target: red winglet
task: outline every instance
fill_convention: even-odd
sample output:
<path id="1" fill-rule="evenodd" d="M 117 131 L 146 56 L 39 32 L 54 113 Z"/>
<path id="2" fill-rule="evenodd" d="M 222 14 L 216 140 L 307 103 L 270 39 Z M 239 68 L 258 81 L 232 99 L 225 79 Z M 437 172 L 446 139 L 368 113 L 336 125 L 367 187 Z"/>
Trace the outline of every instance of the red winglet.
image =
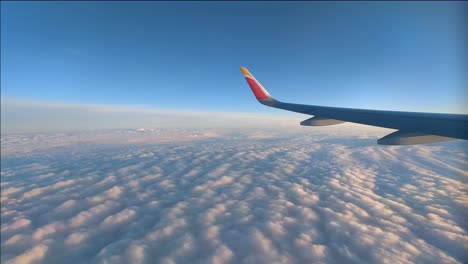
<path id="1" fill-rule="evenodd" d="M 240 69 L 241 71 L 244 75 L 247 82 L 255 96 L 258 100 L 267 99 L 271 98 L 270 94 L 266 91 L 263 87 L 255 78 L 245 67 L 241 67 Z"/>

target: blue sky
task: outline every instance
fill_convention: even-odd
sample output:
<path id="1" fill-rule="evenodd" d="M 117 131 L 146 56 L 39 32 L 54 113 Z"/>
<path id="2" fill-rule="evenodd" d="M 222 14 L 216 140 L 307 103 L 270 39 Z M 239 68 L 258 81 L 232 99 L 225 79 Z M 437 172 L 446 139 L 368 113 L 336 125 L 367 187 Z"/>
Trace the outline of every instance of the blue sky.
<path id="1" fill-rule="evenodd" d="M 2 99 L 18 99 L 85 104 L 148 105 L 167 109 L 278 113 L 282 111 L 266 108 L 257 104 L 239 70 L 239 66 L 246 66 L 275 97 L 284 101 L 322 105 L 363 108 L 435 112 L 466 112 L 463 103 L 467 95 L 466 54 L 463 40 L 466 36 L 462 9 L 466 9 L 466 4 L 460 2 L 185 2 L 64 2 L 1 2 L 1 77 Z"/>

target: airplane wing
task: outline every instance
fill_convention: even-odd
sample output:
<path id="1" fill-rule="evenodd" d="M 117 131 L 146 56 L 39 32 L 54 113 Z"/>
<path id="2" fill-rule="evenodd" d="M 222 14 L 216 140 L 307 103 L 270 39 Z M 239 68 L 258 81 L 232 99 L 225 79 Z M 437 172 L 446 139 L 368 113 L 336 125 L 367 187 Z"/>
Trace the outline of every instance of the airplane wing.
<path id="1" fill-rule="evenodd" d="M 304 114 L 313 115 L 313 117 L 303 121 L 299 124 L 306 126 L 322 126 L 333 125 L 348 122 L 356 123 L 399 130 L 378 140 L 378 144 L 385 145 L 403 145 L 420 144 L 437 142 L 458 139 L 468 140 L 468 115 L 456 114 L 427 113 L 373 110 L 344 108 L 308 105 L 280 102 L 272 97 L 268 92 L 244 66 L 240 68 L 257 100 L 262 104 L 272 107 Z"/>

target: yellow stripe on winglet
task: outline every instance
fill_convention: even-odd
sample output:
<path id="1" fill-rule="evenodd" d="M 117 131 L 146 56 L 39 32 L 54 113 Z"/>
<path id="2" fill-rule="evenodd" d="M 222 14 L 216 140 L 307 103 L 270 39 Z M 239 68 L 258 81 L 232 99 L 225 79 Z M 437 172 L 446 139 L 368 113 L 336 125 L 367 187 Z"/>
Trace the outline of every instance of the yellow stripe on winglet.
<path id="1" fill-rule="evenodd" d="M 246 69 L 248 68 L 242 67 L 240 67 L 241 72 L 245 75 L 250 76 L 251 76 L 250 72 Z"/>

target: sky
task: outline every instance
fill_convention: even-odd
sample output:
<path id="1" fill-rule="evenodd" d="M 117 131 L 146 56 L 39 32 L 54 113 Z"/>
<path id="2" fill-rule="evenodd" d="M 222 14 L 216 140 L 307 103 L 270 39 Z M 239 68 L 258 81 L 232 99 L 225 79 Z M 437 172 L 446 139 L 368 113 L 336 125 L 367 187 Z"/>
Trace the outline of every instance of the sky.
<path id="1" fill-rule="evenodd" d="M 207 111 L 261 113 L 276 115 L 288 115 L 288 113 L 264 107 L 257 104 L 239 70 L 239 66 L 246 66 L 273 96 L 284 101 L 321 105 L 375 109 L 431 112 L 468 113 L 464 99 L 467 95 L 467 72 L 465 44 L 466 32 L 463 16 L 467 4 L 462 2 L 194 2 L 94 2 L 90 1 L 38 2 L 7 2 L 1 1 L 1 89 L 2 101 L 40 102 L 46 104 L 121 105 L 141 106 L 182 111 Z"/>

